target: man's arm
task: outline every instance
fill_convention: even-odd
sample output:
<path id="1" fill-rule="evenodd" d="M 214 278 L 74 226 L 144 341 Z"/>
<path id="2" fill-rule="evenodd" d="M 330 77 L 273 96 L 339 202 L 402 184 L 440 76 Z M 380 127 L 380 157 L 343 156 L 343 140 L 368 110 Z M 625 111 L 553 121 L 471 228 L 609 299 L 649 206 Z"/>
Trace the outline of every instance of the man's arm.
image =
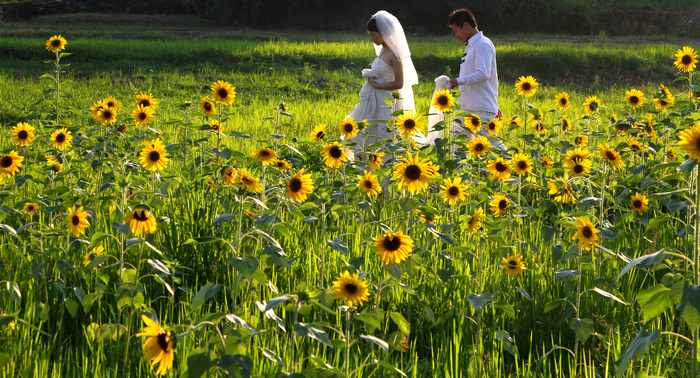
<path id="1" fill-rule="evenodd" d="M 476 54 L 475 59 L 476 68 L 473 72 L 463 75 L 456 79 L 451 79 L 450 83 L 453 88 L 458 85 L 469 85 L 478 83 L 487 80 L 491 75 L 491 63 L 494 53 L 488 45 L 483 44 L 475 48 L 474 53 Z"/>

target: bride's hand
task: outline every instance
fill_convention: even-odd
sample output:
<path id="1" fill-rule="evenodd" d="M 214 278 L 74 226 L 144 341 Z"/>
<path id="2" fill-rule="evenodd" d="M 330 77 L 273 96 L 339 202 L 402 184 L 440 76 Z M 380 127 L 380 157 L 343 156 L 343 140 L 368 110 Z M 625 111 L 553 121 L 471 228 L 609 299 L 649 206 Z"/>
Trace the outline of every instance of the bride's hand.
<path id="1" fill-rule="evenodd" d="M 377 88 L 379 84 L 374 78 L 368 78 L 367 82 L 372 86 L 372 87 Z"/>

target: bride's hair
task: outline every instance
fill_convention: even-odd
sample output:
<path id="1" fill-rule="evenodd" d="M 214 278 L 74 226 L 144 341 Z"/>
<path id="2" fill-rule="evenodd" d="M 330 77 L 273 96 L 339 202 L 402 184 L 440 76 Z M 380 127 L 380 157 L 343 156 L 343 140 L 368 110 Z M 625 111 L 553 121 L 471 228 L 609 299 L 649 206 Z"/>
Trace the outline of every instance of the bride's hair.
<path id="1" fill-rule="evenodd" d="M 367 30 L 371 32 L 379 32 L 376 19 L 377 18 L 373 17 L 367 22 Z"/>

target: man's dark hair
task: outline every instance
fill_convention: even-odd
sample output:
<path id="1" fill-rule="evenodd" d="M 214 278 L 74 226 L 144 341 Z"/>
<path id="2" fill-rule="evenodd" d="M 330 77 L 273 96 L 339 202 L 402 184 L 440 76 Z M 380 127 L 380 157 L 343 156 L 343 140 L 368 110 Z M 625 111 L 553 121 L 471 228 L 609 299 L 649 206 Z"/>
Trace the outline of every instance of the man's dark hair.
<path id="1" fill-rule="evenodd" d="M 460 27 L 464 26 L 465 22 L 470 24 L 472 27 L 476 28 L 478 25 L 475 17 L 473 13 L 469 9 L 465 8 L 461 8 L 453 11 L 449 14 L 448 21 L 448 25 L 455 25 Z"/>
<path id="2" fill-rule="evenodd" d="M 379 32 L 376 20 L 373 16 L 367 23 L 367 30 L 371 32 Z"/>

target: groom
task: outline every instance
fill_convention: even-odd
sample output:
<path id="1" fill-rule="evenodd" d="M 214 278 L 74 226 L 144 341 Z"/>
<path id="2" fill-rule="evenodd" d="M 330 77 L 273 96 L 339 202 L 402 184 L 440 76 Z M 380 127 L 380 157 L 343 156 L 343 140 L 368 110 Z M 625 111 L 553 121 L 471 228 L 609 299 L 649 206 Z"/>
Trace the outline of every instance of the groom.
<path id="1" fill-rule="evenodd" d="M 457 101 L 462 111 L 480 116 L 482 123 L 482 129 L 480 134 L 487 136 L 493 146 L 504 152 L 506 148 L 502 142 L 489 136 L 486 131 L 486 126 L 493 118 L 501 116 L 498 105 L 498 80 L 495 48 L 491 40 L 478 30 L 478 25 L 474 14 L 466 8 L 462 8 L 452 11 L 448 19 L 448 24 L 452 31 L 454 37 L 461 42 L 466 43 L 465 52 L 461 59 L 460 69 L 458 78 L 451 78 L 449 84 L 451 89 L 459 86 L 461 95 Z"/>

